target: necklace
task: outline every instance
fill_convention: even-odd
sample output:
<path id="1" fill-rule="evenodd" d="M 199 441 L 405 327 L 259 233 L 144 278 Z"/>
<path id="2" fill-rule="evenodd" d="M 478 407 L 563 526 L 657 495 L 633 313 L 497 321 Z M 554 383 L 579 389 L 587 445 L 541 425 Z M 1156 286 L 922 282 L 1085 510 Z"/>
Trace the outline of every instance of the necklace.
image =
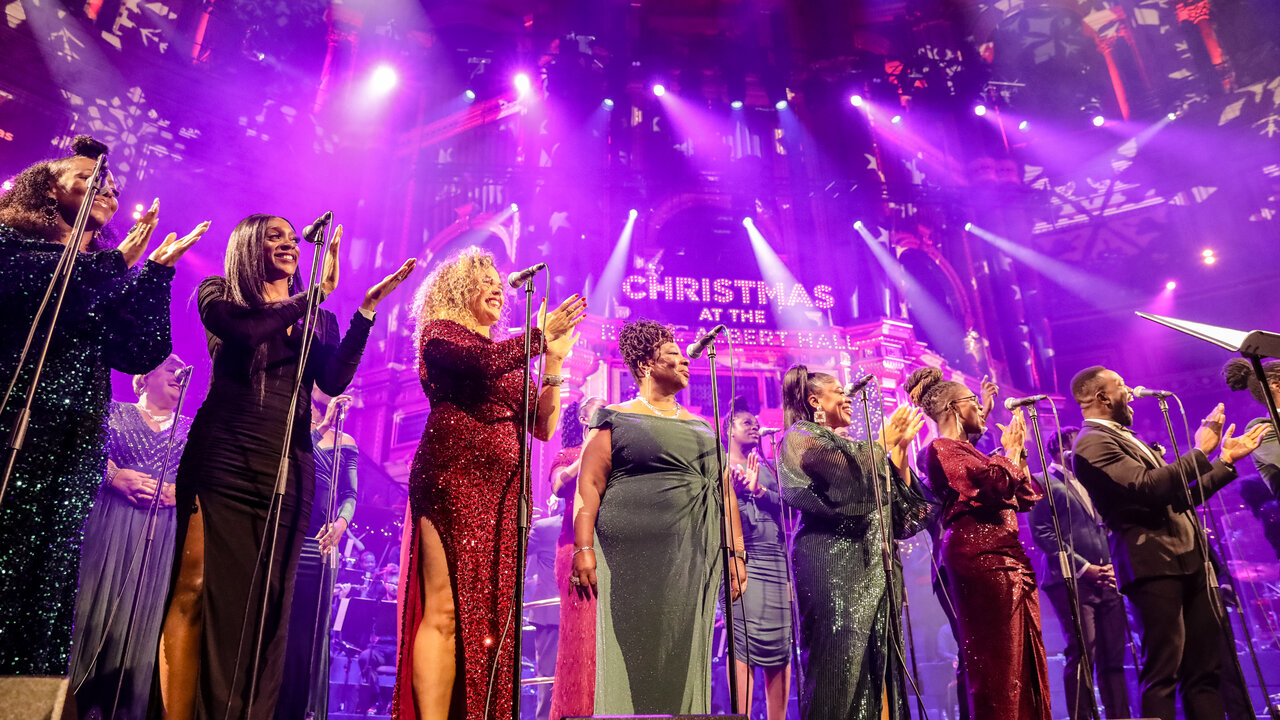
<path id="1" fill-rule="evenodd" d="M 167 414 L 157 415 L 149 410 L 143 403 L 139 402 L 134 404 L 138 409 L 162 430 L 167 429 L 168 425 L 173 421 L 174 417 L 173 410 Z"/>
<path id="2" fill-rule="evenodd" d="M 637 399 L 655 414 L 660 417 L 669 418 L 678 418 L 683 408 L 677 403 L 675 409 L 674 414 L 670 415 L 665 415 L 664 412 L 670 412 L 661 410 L 653 405 L 642 396 L 637 394 Z"/>

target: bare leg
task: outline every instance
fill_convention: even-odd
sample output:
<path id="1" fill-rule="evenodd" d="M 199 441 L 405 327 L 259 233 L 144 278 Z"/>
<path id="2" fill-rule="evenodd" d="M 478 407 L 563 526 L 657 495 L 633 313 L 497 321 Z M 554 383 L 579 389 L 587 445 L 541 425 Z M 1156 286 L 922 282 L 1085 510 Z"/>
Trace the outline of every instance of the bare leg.
<path id="1" fill-rule="evenodd" d="M 419 720 L 444 720 L 448 717 L 456 676 L 456 646 L 457 624 L 455 604 L 446 556 L 440 536 L 433 525 L 424 517 L 419 522 L 419 559 L 422 583 L 423 619 L 415 631 L 412 658 L 412 691 Z"/>
<path id="2" fill-rule="evenodd" d="M 744 715 L 750 715 L 750 711 L 753 692 L 752 683 L 754 676 L 751 668 L 744 662 L 740 660 L 735 660 L 735 665 L 734 669 L 737 676 L 738 698 L 739 712 Z"/>
<path id="3" fill-rule="evenodd" d="M 172 599 L 163 623 L 159 655 L 159 681 L 167 720 L 188 720 L 193 717 L 202 637 L 202 597 L 204 574 L 204 548 L 203 515 L 197 510 L 190 518 L 174 586 Z"/>
<path id="4" fill-rule="evenodd" d="M 765 668 L 764 672 L 766 687 L 766 702 L 767 720 L 785 720 L 789 698 L 791 668 L 789 664 L 782 666 Z"/>

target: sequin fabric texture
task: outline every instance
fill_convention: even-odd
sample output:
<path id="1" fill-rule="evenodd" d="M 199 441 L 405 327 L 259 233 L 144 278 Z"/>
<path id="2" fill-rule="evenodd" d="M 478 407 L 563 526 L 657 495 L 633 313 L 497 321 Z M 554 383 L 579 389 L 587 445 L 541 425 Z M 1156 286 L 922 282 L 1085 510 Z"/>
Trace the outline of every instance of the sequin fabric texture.
<path id="1" fill-rule="evenodd" d="M 494 342 L 451 320 L 426 322 L 420 332 L 420 381 L 432 408 L 410 471 L 409 520 L 411 524 L 402 553 L 400 644 L 392 718 L 415 718 L 412 690 L 412 640 L 422 616 L 418 518 L 427 518 L 439 534 L 449 566 L 457 613 L 457 673 L 463 697 L 453 697 L 450 717 L 478 720 L 489 718 L 510 718 L 514 661 L 512 633 L 519 630 L 521 620 L 510 613 L 514 587 L 524 345 L 524 336 Z M 540 347 L 540 331 L 533 330 L 532 347 Z M 491 672 L 495 666 L 492 694 L 488 692 Z"/>
<path id="2" fill-rule="evenodd" d="M 173 269 L 149 261 L 140 269 L 128 269 L 119 250 L 105 250 L 79 255 L 34 401 L 31 421 L 0 509 L 0 674 L 61 675 L 67 674 L 83 528 L 105 470 L 104 422 L 110 397 L 110 369 L 137 375 L 152 370 L 170 353 L 169 302 Z M 27 237 L 8 226 L 0 226 L 0 359 L 0 375 L 6 383 L 12 376 L 29 328 L 64 246 Z M 8 438 L 30 382 L 31 361 L 27 362 L 0 421 L 0 436 Z"/>
<path id="3" fill-rule="evenodd" d="M 890 642 L 890 623 L 901 623 L 891 613 L 880 548 L 882 535 L 873 481 L 884 482 L 885 457 L 882 451 L 870 452 L 866 444 L 852 442 L 813 422 L 801 421 L 790 427 L 781 444 L 780 482 L 783 501 L 800 512 L 800 524 L 793 542 L 792 565 L 799 611 L 804 684 L 800 691 L 801 715 L 808 720 L 844 719 L 879 720 L 886 691 L 895 700 L 888 717 L 909 718 L 904 673 L 893 657 Z M 893 472 L 885 501 L 892 505 L 890 532 L 898 539 L 908 538 L 926 527 L 934 508 Z"/>
<path id="4" fill-rule="evenodd" d="M 941 564 L 956 612 L 972 717 L 987 720 L 1050 720 L 1047 661 L 1042 639 L 1036 577 L 1019 539 L 1015 512 L 1026 512 L 1040 497 L 1026 475 L 1008 459 L 999 456 L 987 457 L 968 443 L 941 437 L 931 443 L 926 453 L 929 484 L 944 506 Z"/>

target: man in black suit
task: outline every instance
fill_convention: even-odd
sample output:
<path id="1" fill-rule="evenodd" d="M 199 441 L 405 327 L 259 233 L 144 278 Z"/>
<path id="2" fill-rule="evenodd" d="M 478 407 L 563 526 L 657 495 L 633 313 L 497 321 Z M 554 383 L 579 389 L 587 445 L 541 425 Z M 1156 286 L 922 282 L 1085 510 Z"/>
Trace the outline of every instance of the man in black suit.
<path id="1" fill-rule="evenodd" d="M 1096 675 L 1107 718 L 1126 718 L 1130 716 L 1124 668 L 1125 649 L 1128 630 L 1123 600 L 1117 590 L 1106 528 L 1087 492 L 1064 463 L 1063 450 L 1071 446 L 1080 428 L 1065 427 L 1046 441 L 1046 450 L 1052 462 L 1049 466 L 1049 486 L 1066 550 L 1069 569 L 1076 581 L 1079 600 L 1079 614 L 1085 648 Z M 1064 685 L 1070 719 L 1079 720 L 1090 716 L 1089 685 L 1086 679 L 1081 647 L 1071 620 L 1068 589 L 1058 558 L 1058 541 L 1050 502 L 1042 499 L 1030 512 L 1030 526 L 1036 545 L 1046 554 L 1042 586 L 1058 617 L 1067 643 Z"/>
<path id="2" fill-rule="evenodd" d="M 1195 447 L 1171 464 L 1166 464 L 1161 452 L 1132 434 L 1131 392 L 1119 375 L 1098 365 L 1079 372 L 1072 381 L 1072 391 L 1084 414 L 1085 425 L 1074 443 L 1074 470 L 1112 534 L 1110 545 L 1119 590 L 1131 600 L 1141 640 L 1143 664 L 1139 671 L 1142 716 L 1174 720 L 1176 690 L 1188 720 L 1222 720 L 1224 714 L 1219 690 L 1223 632 L 1210 600 L 1204 548 L 1196 530 L 1193 505 L 1210 496 L 1237 476 L 1234 463 L 1257 448 L 1267 427 L 1262 426 L 1233 439 L 1234 424 L 1223 433 L 1224 409 L 1220 403 L 1196 430 Z M 1220 460 L 1211 463 L 1207 456 L 1221 445 Z"/>

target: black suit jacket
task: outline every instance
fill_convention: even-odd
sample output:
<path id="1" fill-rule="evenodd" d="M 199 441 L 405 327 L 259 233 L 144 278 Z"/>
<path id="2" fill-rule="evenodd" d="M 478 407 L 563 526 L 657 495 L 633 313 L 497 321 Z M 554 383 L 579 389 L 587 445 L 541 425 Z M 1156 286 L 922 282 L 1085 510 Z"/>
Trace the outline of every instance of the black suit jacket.
<path id="1" fill-rule="evenodd" d="M 1056 467 L 1050 469 L 1050 487 L 1067 551 L 1067 557 L 1071 571 L 1077 576 L 1086 565 L 1104 565 L 1112 563 L 1107 528 L 1096 521 L 1082 498 L 1066 484 Z M 1058 548 L 1049 498 L 1038 501 L 1031 511 L 1029 521 L 1033 538 L 1037 546 L 1046 555 L 1042 586 L 1047 588 L 1064 583 L 1057 556 Z"/>
<path id="2" fill-rule="evenodd" d="M 1221 461 L 1212 463 L 1196 448 L 1169 464 L 1164 462 L 1158 451 L 1152 451 L 1160 461 L 1155 464 L 1118 430 L 1086 422 L 1074 443 L 1074 470 L 1111 532 L 1111 553 L 1119 587 L 1122 591 L 1133 581 L 1156 577 L 1195 574 L 1203 567 L 1195 535 L 1193 513 L 1182 486 L 1183 473 L 1191 489 L 1193 502 L 1199 502 L 1198 481 L 1206 499 L 1237 476 L 1235 468 Z"/>

